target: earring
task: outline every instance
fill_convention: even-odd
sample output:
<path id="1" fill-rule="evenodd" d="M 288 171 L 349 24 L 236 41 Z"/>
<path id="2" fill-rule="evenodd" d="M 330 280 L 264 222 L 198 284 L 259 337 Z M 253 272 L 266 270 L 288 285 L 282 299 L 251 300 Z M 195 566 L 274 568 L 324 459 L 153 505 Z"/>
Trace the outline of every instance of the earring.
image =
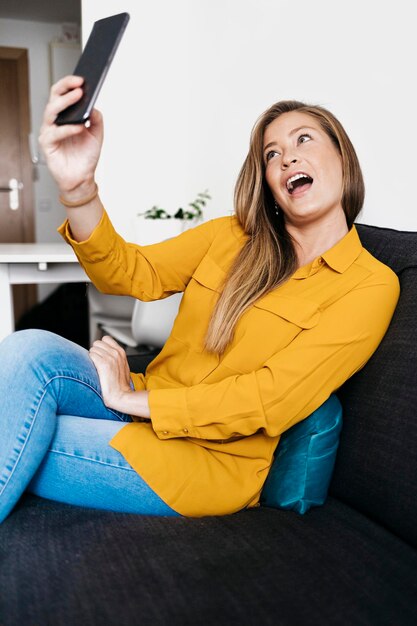
<path id="1" fill-rule="evenodd" d="M 279 208 L 277 203 L 276 201 L 274 202 L 275 214 L 278 215 L 279 215 Z"/>

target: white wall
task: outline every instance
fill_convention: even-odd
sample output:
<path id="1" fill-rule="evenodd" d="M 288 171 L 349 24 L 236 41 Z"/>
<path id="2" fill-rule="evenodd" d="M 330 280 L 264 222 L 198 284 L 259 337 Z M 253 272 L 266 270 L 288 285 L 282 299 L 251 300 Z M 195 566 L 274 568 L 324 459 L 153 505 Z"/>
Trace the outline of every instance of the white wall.
<path id="1" fill-rule="evenodd" d="M 232 196 L 235 180 L 246 153 L 250 129 L 258 115 L 275 101 L 286 98 L 300 99 L 324 105 L 334 112 L 345 126 L 357 150 L 364 172 L 367 189 L 366 205 L 360 221 L 394 228 L 417 229 L 417 214 L 412 182 L 417 166 L 417 128 L 412 118 L 416 52 L 415 24 L 411 18 L 412 0 L 368 2 L 353 0 L 342 3 L 331 0 L 206 0 L 124 0 L 123 7 L 118 0 L 83 0 L 83 32 L 86 39 L 94 20 L 125 10 L 131 14 L 131 20 L 98 103 L 105 116 L 106 141 L 98 175 L 103 199 L 116 226 L 124 236 L 131 236 L 132 216 L 156 203 L 173 209 L 189 200 L 200 190 L 208 188 L 213 196 L 206 218 L 229 213 L 232 209 Z"/>

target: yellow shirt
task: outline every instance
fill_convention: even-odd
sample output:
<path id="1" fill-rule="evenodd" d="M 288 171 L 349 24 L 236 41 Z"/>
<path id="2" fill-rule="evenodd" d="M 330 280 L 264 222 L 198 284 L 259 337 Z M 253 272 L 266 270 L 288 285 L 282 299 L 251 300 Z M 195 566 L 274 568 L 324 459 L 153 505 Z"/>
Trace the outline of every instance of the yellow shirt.
<path id="1" fill-rule="evenodd" d="M 181 515 L 196 516 L 228 514 L 257 504 L 281 433 L 309 415 L 366 362 L 378 346 L 391 320 L 399 295 L 399 283 L 395 274 L 362 247 L 355 226 L 336 245 L 309 264 L 298 269 L 287 282 L 258 301 L 238 321 L 233 340 L 221 358 L 204 350 L 203 343 L 208 323 L 227 271 L 246 238 L 235 217 L 218 218 L 161 243 L 143 247 L 126 243 L 115 231 L 106 213 L 88 240 L 78 243 L 73 240 L 66 222 L 59 231 L 73 247 L 81 264 L 95 285 L 105 293 L 128 295 L 147 301 L 163 298 L 177 292 L 185 292 L 170 336 L 161 352 L 148 367 L 145 375 L 132 374 L 135 389 L 149 391 L 151 422 L 135 421 L 126 425 L 110 442 L 163 500 Z"/>

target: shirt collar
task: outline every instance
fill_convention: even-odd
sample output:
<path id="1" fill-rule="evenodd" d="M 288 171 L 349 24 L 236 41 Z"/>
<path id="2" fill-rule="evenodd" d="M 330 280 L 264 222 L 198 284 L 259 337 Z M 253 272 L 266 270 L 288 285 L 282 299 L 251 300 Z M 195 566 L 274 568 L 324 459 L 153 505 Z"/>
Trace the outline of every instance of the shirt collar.
<path id="1" fill-rule="evenodd" d="M 331 268 L 340 273 L 344 273 L 359 256 L 362 250 L 362 245 L 357 232 L 355 225 L 353 225 L 349 232 L 336 244 L 326 252 L 321 255 L 325 261 Z"/>
<path id="2" fill-rule="evenodd" d="M 302 279 L 317 273 L 324 263 L 339 273 L 343 273 L 348 269 L 361 253 L 362 249 L 362 245 L 357 232 L 355 225 L 353 225 L 349 232 L 338 242 L 331 248 L 307 265 L 297 269 L 293 276 L 296 279 Z"/>

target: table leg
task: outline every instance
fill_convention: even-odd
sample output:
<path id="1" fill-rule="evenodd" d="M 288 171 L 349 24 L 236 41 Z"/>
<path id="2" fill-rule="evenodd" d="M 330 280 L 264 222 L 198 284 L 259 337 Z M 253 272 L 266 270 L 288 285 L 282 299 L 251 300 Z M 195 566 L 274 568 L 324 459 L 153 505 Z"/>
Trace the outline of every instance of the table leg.
<path id="1" fill-rule="evenodd" d="M 8 264 L 0 264 L 0 341 L 4 339 L 8 335 L 13 332 L 14 328 L 13 298 L 12 291 L 12 287 L 9 281 L 9 268 Z"/>

